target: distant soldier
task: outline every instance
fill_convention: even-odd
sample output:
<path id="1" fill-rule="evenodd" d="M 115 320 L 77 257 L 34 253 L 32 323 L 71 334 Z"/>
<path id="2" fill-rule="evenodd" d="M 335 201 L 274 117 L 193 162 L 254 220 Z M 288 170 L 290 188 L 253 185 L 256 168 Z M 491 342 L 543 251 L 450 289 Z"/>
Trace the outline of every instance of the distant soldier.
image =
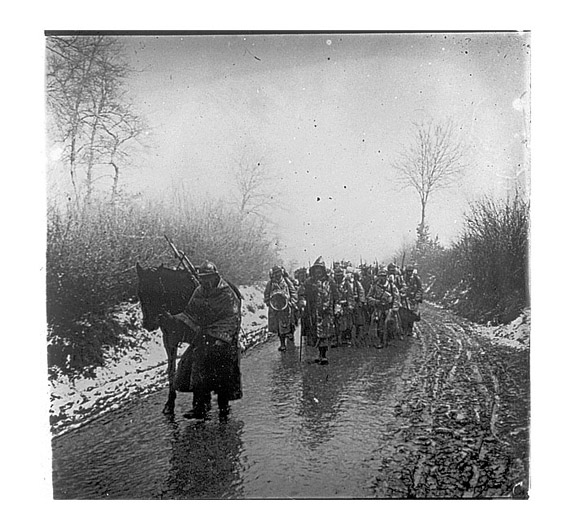
<path id="1" fill-rule="evenodd" d="M 412 335 L 415 320 L 420 320 L 420 309 L 419 305 L 423 300 L 423 293 L 422 282 L 415 268 L 412 264 L 406 266 L 404 277 L 405 287 L 403 305 L 412 312 L 413 316 L 408 323 L 405 330 L 408 335 Z"/>
<path id="2" fill-rule="evenodd" d="M 379 275 L 372 285 L 367 296 L 367 303 L 372 307 L 372 312 L 369 333 L 374 336 L 377 341 L 381 337 L 384 330 L 384 326 L 389 310 L 393 308 L 393 304 L 399 305 L 399 297 L 398 289 L 394 283 L 389 282 L 387 272 L 384 268 L 379 270 Z M 382 342 L 376 345 L 377 348 L 382 348 Z"/>
<path id="3" fill-rule="evenodd" d="M 293 343 L 294 339 L 295 321 L 294 306 L 297 306 L 297 293 L 291 281 L 285 277 L 283 269 L 279 266 L 274 266 L 271 271 L 270 280 L 266 285 L 264 293 L 264 302 L 268 307 L 268 331 L 272 333 L 277 333 L 280 341 L 279 351 L 285 351 L 286 347 L 286 339 Z"/>
<path id="4" fill-rule="evenodd" d="M 327 269 L 323 260 L 320 256 L 309 270 L 309 277 L 299 290 L 299 305 L 302 310 L 303 330 L 309 346 L 317 347 L 319 351 L 319 356 L 316 362 L 323 364 L 328 364 L 327 351 L 335 337 L 335 323 L 334 319 L 335 313 L 339 311 L 338 305 L 339 299 L 338 291 L 334 281 L 327 276 Z"/>
<path id="5" fill-rule="evenodd" d="M 292 279 L 284 267 L 282 267 L 283 276 L 287 284 L 290 291 L 290 303 L 292 314 L 292 319 L 291 342 L 293 346 L 295 342 L 294 339 L 295 330 L 297 327 L 299 319 L 298 294 L 299 288 L 299 283 L 296 279 Z"/>
<path id="6" fill-rule="evenodd" d="M 366 309 L 366 295 L 365 290 L 360 280 L 360 271 L 356 271 L 352 274 L 353 280 L 353 289 L 355 304 L 354 315 L 355 337 L 356 344 L 362 340 L 362 331 L 364 326 L 368 321 L 368 315 Z"/>
<path id="7" fill-rule="evenodd" d="M 301 285 L 307 280 L 308 276 L 308 272 L 306 268 L 302 267 L 297 269 L 294 272 L 294 277 L 299 283 L 299 285 Z"/>
<path id="8" fill-rule="evenodd" d="M 339 288 L 340 294 L 340 300 L 341 312 L 337 318 L 338 326 L 338 339 L 341 345 L 351 346 L 352 336 L 354 324 L 356 301 L 355 282 L 352 274 L 348 272 L 344 277 Z"/>
<path id="9" fill-rule="evenodd" d="M 388 276 L 392 275 L 394 279 L 394 283 L 399 290 L 403 290 L 404 286 L 404 280 L 401 271 L 394 263 L 390 263 L 387 267 Z"/>
<path id="10" fill-rule="evenodd" d="M 394 320 L 395 334 L 398 335 L 401 340 L 404 338 L 401 315 L 400 314 L 400 310 L 402 306 L 402 296 L 401 294 L 404 290 L 404 280 L 400 279 L 401 288 L 399 289 L 395 275 L 389 273 L 388 280 L 392 297 L 392 303 L 388 317 Z"/>
<path id="11" fill-rule="evenodd" d="M 332 347 L 337 347 L 342 345 L 343 341 L 342 336 L 346 323 L 346 318 L 343 314 L 347 314 L 346 307 L 347 309 L 347 301 L 343 291 L 343 285 L 345 274 L 339 262 L 334 262 L 333 278 L 339 294 L 339 304 L 341 309 L 335 316 L 335 341 L 332 345 Z"/>

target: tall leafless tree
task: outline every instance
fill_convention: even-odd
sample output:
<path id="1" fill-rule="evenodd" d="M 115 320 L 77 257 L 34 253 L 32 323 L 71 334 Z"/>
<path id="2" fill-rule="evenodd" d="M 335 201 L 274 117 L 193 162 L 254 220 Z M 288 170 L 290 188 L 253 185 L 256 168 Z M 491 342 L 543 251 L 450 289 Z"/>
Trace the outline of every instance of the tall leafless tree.
<path id="1" fill-rule="evenodd" d="M 419 238 L 427 236 L 426 214 L 427 204 L 434 193 L 453 184 L 464 174 L 467 167 L 467 149 L 458 134 L 458 129 L 451 119 L 442 123 L 433 121 L 413 122 L 414 137 L 408 147 L 404 148 L 392 163 L 397 172 L 396 179 L 405 188 L 413 188 L 419 196 L 421 207 L 421 217 L 418 229 Z"/>
<path id="2" fill-rule="evenodd" d="M 64 159 L 68 162 L 71 183 L 79 200 L 79 185 L 83 185 L 86 203 L 92 197 L 94 181 L 94 167 L 99 164 L 110 164 L 114 169 L 112 196 L 116 198 L 119 176 L 119 162 L 127 157 L 126 144 L 138 139 L 145 130 L 144 121 L 134 111 L 126 95 L 125 82 L 131 70 L 124 58 L 123 47 L 119 41 L 107 36 L 73 36 L 69 37 L 49 37 L 47 41 L 47 101 L 52 127 L 58 140 L 64 144 Z M 79 167 L 83 170 L 83 180 L 79 182 Z"/>

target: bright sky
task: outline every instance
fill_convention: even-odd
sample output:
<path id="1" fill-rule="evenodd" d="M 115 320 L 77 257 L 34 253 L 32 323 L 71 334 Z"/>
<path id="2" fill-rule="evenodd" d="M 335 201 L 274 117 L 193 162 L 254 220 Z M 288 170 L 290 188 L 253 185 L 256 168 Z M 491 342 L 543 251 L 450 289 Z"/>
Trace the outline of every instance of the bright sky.
<path id="1" fill-rule="evenodd" d="M 413 120 L 454 118 L 471 149 L 470 169 L 458 186 L 432 196 L 426 216 L 432 233 L 448 244 L 458 233 L 467 202 L 484 192 L 505 196 L 510 179 L 523 162 L 522 142 L 529 92 L 529 35 L 515 33 L 455 34 L 284 35 L 123 37 L 131 64 L 140 72 L 130 82 L 131 96 L 151 126 L 153 149 L 139 165 L 124 172 L 129 187 L 156 194 L 182 181 L 199 196 L 231 194 L 237 160 L 245 150 L 263 158 L 268 171 L 277 176 L 276 198 L 282 209 L 272 208 L 285 260 L 314 261 L 316 257 L 372 261 L 389 259 L 405 242 L 413 240 L 421 209 L 414 190 L 403 190 L 390 178 L 395 174 L 390 163 L 411 137 Z"/>

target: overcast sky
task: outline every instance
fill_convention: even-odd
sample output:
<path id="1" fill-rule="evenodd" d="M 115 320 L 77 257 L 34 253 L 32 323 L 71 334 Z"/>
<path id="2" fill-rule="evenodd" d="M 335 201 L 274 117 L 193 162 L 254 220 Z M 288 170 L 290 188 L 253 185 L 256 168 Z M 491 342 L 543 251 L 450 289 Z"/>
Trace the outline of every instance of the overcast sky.
<path id="1" fill-rule="evenodd" d="M 314 261 L 316 257 L 372 261 L 389 259 L 404 242 L 413 240 L 420 217 L 420 203 L 413 190 L 402 190 L 393 180 L 392 160 L 410 142 L 414 120 L 453 118 L 470 148 L 470 169 L 459 184 L 432 197 L 426 214 L 431 233 L 447 244 L 458 234 L 468 201 L 486 192 L 505 197 L 510 180 L 523 163 L 522 141 L 529 94 L 529 35 L 514 33 L 438 34 L 364 34 L 122 37 L 130 63 L 139 72 L 129 81 L 130 95 L 151 126 L 153 148 L 140 166 L 125 172 L 128 186 L 153 194 L 182 182 L 199 196 L 227 195 L 232 192 L 237 159 L 245 152 L 262 159 L 269 173 L 276 176 L 276 199 L 284 209 L 272 209 L 285 260 Z"/>

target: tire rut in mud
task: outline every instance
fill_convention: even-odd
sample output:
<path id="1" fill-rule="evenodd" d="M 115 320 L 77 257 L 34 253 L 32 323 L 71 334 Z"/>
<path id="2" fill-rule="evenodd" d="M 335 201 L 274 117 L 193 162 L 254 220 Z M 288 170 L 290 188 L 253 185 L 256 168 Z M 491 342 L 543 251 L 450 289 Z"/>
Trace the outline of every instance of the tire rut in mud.
<path id="1" fill-rule="evenodd" d="M 403 375 L 404 380 L 395 410 L 393 422 L 383 434 L 376 459 L 380 462 L 380 472 L 375 484 L 375 495 L 384 498 L 493 498 L 504 497 L 527 498 L 529 463 L 529 350 L 517 350 L 495 344 L 477 334 L 469 323 L 447 311 L 428 305 L 417 328 L 417 345 L 412 346 L 411 357 Z"/>

